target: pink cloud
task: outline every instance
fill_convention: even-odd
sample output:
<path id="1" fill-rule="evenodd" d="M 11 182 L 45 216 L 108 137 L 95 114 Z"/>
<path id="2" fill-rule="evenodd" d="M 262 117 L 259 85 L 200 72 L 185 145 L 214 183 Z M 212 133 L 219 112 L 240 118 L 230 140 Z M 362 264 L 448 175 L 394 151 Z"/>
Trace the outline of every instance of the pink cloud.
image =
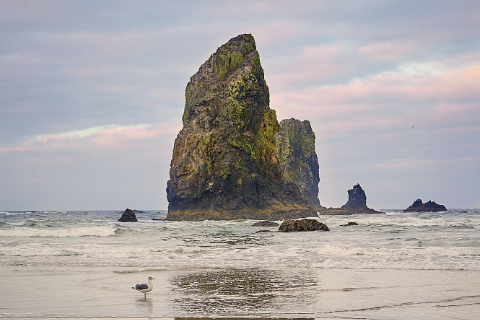
<path id="1" fill-rule="evenodd" d="M 272 62 L 279 65 L 274 67 L 272 72 L 267 74 L 269 86 L 276 88 L 288 87 L 297 83 L 306 83 L 323 79 L 340 74 L 348 69 L 352 66 L 346 62 L 342 58 L 348 55 L 352 52 L 352 48 L 342 44 L 336 44 L 328 46 L 319 46 L 306 48 L 293 58 L 289 58 L 289 62 L 281 61 Z"/>
<path id="2" fill-rule="evenodd" d="M 420 47 L 425 46 L 425 42 L 419 43 L 421 42 L 412 41 L 390 41 L 378 43 L 358 48 L 359 52 L 373 59 L 380 60 L 396 60 L 402 58 L 406 56 L 410 53 L 416 50 Z"/>
<path id="3" fill-rule="evenodd" d="M 401 74 L 380 74 L 361 79 L 354 80 L 347 84 L 331 85 L 324 85 L 307 89 L 286 91 L 272 96 L 272 106 L 276 108 L 295 109 L 299 108 L 314 112 L 319 112 L 324 116 L 341 116 L 349 112 L 356 111 L 361 112 L 366 109 L 378 109 L 394 104 L 404 104 L 406 109 L 413 105 L 429 102 L 437 105 L 444 109 L 450 104 L 459 105 L 456 101 L 466 101 L 480 98 L 480 65 L 476 65 L 437 76 L 435 75 L 413 76 Z"/>
<path id="4" fill-rule="evenodd" d="M 153 40 L 157 37 L 158 33 L 151 31 L 140 31 L 110 32 L 89 32 L 53 33 L 40 33 L 40 39 L 48 44 L 74 47 L 78 47 L 80 51 L 89 50 L 91 56 L 99 56 L 97 55 L 110 56 L 113 52 L 117 56 L 128 56 L 143 53 L 151 48 Z"/>
<path id="5" fill-rule="evenodd" d="M 278 120 L 293 117 L 300 119 L 308 119 L 314 123 L 322 123 L 317 132 L 325 136 L 344 134 L 360 130 L 383 130 L 387 128 L 409 128 L 415 124 L 417 128 L 434 127 L 463 127 L 480 121 L 480 109 L 478 103 L 480 96 L 480 63 L 441 74 L 412 75 L 403 73 L 378 74 L 361 79 L 356 79 L 346 84 L 330 85 L 323 85 L 311 88 L 295 90 L 285 90 L 280 93 L 272 93 L 270 106 L 277 111 Z"/>
<path id="6" fill-rule="evenodd" d="M 462 165 L 475 164 L 480 163 L 480 158 L 466 157 L 468 158 L 439 159 L 418 159 L 410 158 L 398 159 L 391 159 L 389 162 L 376 164 L 373 167 L 377 169 L 385 170 L 406 171 L 417 171 L 434 170 L 438 169 L 438 166 L 456 164 L 454 165 L 464 164 Z"/>
<path id="7" fill-rule="evenodd" d="M 151 141 L 158 139 L 162 139 L 166 142 L 168 141 L 173 147 L 173 141 L 181 126 L 179 121 L 152 125 L 124 126 L 114 126 L 103 128 L 93 128 L 76 132 L 72 132 L 56 134 L 43 135 L 14 147 L 0 147 L 0 156 L 10 153 L 16 152 L 20 153 L 33 152 L 71 152 L 88 154 L 110 152 L 124 149 L 135 149 L 149 143 L 154 149 L 156 144 Z"/>
<path id="8" fill-rule="evenodd" d="M 285 41 L 300 36 L 306 27 L 296 21 L 274 21 L 272 22 L 268 22 L 256 28 L 254 36 L 257 44 L 257 46 L 266 46 Z"/>

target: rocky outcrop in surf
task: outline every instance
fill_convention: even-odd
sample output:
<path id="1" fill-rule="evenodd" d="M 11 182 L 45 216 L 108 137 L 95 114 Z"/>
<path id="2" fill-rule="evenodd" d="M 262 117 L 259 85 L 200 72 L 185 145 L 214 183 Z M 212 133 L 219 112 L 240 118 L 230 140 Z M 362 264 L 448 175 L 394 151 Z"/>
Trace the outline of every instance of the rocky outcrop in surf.
<path id="1" fill-rule="evenodd" d="M 339 225 L 342 226 L 351 226 L 358 225 L 358 223 L 356 222 L 348 222 L 347 224 Z"/>
<path id="2" fill-rule="evenodd" d="M 278 227 L 279 225 L 278 223 L 270 221 L 260 221 L 255 223 L 251 226 L 256 227 Z"/>
<path id="3" fill-rule="evenodd" d="M 224 220 L 245 218 L 259 220 L 281 220 L 287 218 L 295 218 L 316 216 L 316 212 L 311 208 L 296 184 L 284 180 L 276 153 L 276 142 L 275 137 L 280 128 L 275 111 L 269 108 L 269 91 L 260 62 L 254 39 L 250 34 L 238 35 L 217 49 L 191 78 L 186 88 L 186 99 L 183 117 L 183 127 L 175 141 L 170 170 L 170 179 L 167 184 L 167 196 L 169 203 L 167 220 Z"/>
<path id="4" fill-rule="evenodd" d="M 319 230 L 324 231 L 330 231 L 330 229 L 324 224 L 318 221 L 313 219 L 309 219 L 293 220 L 288 219 L 284 220 L 280 226 L 278 231 L 284 232 L 288 232 L 311 231 L 315 231 Z"/>
<path id="5" fill-rule="evenodd" d="M 138 220 L 135 215 L 134 211 L 128 208 L 127 208 L 118 221 L 121 222 L 137 222 Z"/>
<path id="6" fill-rule="evenodd" d="M 447 211 L 446 207 L 443 205 L 438 204 L 434 202 L 430 201 L 423 203 L 421 199 L 416 199 L 413 204 L 403 211 L 406 212 L 438 212 Z"/>
<path id="7" fill-rule="evenodd" d="M 322 209 L 318 196 L 318 185 L 320 181 L 318 158 L 315 149 L 315 135 L 308 120 L 302 121 L 293 118 L 280 121 L 280 130 L 276 137 L 277 148 L 276 149 L 276 155 L 279 160 L 284 179 L 297 185 L 302 193 L 306 198 L 310 206 L 318 210 Z"/>

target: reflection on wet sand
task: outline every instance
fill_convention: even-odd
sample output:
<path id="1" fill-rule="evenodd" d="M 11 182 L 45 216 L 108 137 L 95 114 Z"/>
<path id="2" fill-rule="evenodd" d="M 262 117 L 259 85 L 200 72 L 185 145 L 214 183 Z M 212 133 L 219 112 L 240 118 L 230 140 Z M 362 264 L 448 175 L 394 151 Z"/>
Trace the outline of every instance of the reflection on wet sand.
<path id="1" fill-rule="evenodd" d="M 219 314 L 250 313 L 255 314 L 275 312 L 297 313 L 305 306 L 314 303 L 312 295 L 308 294 L 308 289 L 317 286 L 317 280 L 311 276 L 299 273 L 288 275 L 280 271 L 253 268 L 249 269 L 233 269 L 227 269 L 184 274 L 176 277 L 171 280 L 174 287 L 173 291 L 178 297 L 173 301 L 181 311 L 190 314 Z M 289 306 L 298 306 L 300 310 L 284 310 Z"/>
<path id="2" fill-rule="evenodd" d="M 148 314 L 152 314 L 153 310 L 153 300 L 150 298 L 142 298 L 144 297 L 137 299 L 137 306 L 139 310 L 147 311 Z"/>

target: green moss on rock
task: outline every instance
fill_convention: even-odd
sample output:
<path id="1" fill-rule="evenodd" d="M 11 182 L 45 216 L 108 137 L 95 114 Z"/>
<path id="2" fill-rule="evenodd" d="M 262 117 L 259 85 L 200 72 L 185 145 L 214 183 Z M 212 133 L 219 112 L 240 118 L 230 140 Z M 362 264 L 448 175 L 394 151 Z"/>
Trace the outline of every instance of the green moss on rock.
<path id="1" fill-rule="evenodd" d="M 318 160 L 315 148 L 315 135 L 308 120 L 302 121 L 293 118 L 281 121 L 280 126 L 280 130 L 276 138 L 277 147 L 276 151 L 276 155 L 279 160 L 283 175 L 285 180 L 296 184 L 311 206 L 317 209 L 321 208 L 318 196 L 318 184 L 320 180 Z"/>

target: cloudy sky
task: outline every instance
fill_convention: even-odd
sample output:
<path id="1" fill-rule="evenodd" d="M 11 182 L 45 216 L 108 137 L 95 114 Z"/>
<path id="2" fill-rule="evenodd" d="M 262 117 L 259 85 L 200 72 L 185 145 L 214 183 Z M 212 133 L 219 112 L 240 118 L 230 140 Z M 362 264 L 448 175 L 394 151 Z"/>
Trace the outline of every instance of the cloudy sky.
<path id="1" fill-rule="evenodd" d="M 309 119 L 316 134 L 316 148 L 320 164 L 320 201 L 323 206 L 341 206 L 348 200 L 347 190 L 359 182 L 367 193 L 367 206 L 378 209 L 405 208 L 418 198 L 435 201 L 451 208 L 480 208 L 480 1 L 387 1 L 120 1 L 34 1 L 0 0 L 0 210 L 21 210 L 166 209 L 168 204 L 165 191 L 174 140 L 181 127 L 185 88 L 189 79 L 217 48 L 238 34 L 251 33 L 255 38 L 271 96 L 271 108 L 276 110 L 279 121 L 286 118 Z"/>

